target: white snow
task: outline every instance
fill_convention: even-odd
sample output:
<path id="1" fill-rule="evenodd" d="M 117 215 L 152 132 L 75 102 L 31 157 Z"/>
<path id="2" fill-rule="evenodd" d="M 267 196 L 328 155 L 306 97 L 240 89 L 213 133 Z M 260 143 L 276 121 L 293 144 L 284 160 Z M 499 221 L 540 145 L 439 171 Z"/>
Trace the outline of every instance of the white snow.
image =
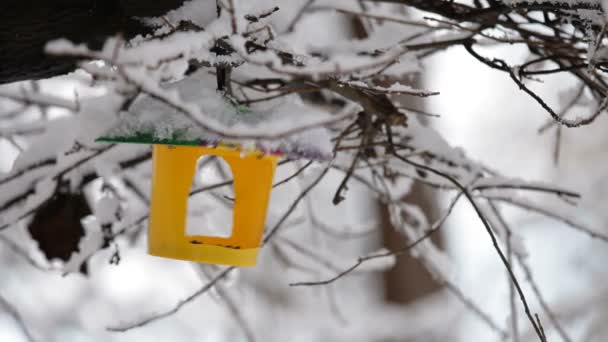
<path id="1" fill-rule="evenodd" d="M 279 150 L 286 155 L 324 159 L 330 158 L 332 148 L 328 131 L 321 127 L 314 127 L 318 123 L 333 119 L 331 115 L 314 109 L 305 105 L 294 96 L 289 96 L 262 104 L 239 108 L 229 103 L 212 86 L 212 77 L 200 72 L 196 77 L 192 77 L 174 84 L 168 90 L 162 90 L 166 94 L 172 94 L 176 103 L 182 103 L 189 108 L 197 120 L 214 129 L 233 135 L 233 138 L 228 138 L 199 126 L 189 117 L 154 99 L 148 98 L 136 103 L 130 113 L 123 113 L 117 125 L 104 134 L 109 137 L 129 137 L 139 133 L 150 134 L 156 139 L 169 139 L 177 137 L 181 140 L 197 141 L 201 139 L 201 144 L 213 144 L 218 142 L 235 143 L 243 147 L 253 144 L 262 150 L 270 152 Z M 285 132 L 292 131 L 294 127 L 303 127 L 302 132 L 296 132 L 279 139 L 255 139 L 256 134 L 262 137 L 282 136 Z M 250 138 L 238 139 L 239 134 Z M 304 128 L 313 126 L 310 130 Z"/>

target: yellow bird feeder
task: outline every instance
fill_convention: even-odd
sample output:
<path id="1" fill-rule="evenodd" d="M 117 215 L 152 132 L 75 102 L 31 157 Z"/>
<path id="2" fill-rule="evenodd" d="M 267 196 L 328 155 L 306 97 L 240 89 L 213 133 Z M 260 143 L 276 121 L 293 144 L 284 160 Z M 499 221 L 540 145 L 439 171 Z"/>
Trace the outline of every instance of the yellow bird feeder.
<path id="1" fill-rule="evenodd" d="M 271 148 L 258 145 L 254 148 L 244 149 L 239 142 L 226 143 L 219 139 L 204 134 L 200 135 L 192 133 L 190 128 L 174 130 L 169 138 L 161 138 L 152 131 L 157 124 L 152 117 L 147 124 L 138 123 L 134 129 L 133 122 L 123 121 L 105 136 L 97 141 L 116 143 L 140 143 L 153 145 L 153 167 L 148 240 L 148 248 L 149 254 L 161 257 L 207 263 L 240 266 L 254 266 L 261 244 L 275 168 L 280 157 L 315 159 L 327 159 L 329 153 L 292 142 L 276 145 Z M 204 155 L 211 155 L 223 158 L 232 170 L 235 199 L 233 213 L 232 235 L 228 237 L 186 235 L 187 208 L 190 189 L 196 170 L 197 161 Z M 183 133 L 190 130 L 188 134 Z"/>
<path id="2" fill-rule="evenodd" d="M 148 242 L 149 253 L 157 256 L 216 264 L 225 264 L 239 266 L 251 266 L 255 265 L 263 231 L 275 168 L 278 157 L 254 152 L 242 156 L 241 151 L 219 146 L 214 148 L 191 146 L 157 145 L 153 145 L 153 171 Z M 232 169 L 235 195 L 232 236 L 228 237 L 196 236 L 185 236 L 187 202 L 197 162 L 204 155 L 214 155 L 223 158 Z"/>

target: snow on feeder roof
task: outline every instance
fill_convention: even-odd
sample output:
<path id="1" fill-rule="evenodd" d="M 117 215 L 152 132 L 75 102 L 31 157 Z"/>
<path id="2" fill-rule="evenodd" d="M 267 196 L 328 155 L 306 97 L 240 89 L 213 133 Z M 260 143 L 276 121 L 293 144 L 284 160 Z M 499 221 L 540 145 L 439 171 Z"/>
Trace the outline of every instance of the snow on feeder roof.
<path id="1" fill-rule="evenodd" d="M 328 120 L 329 116 L 297 102 L 295 97 L 270 102 L 250 107 L 236 106 L 211 87 L 201 87 L 201 79 L 189 79 L 179 82 L 180 99 L 174 96 L 165 101 L 156 101 L 148 98 L 135 104 L 130 113 L 123 115 L 117 124 L 97 141 L 120 143 L 140 143 L 153 145 L 153 169 L 148 242 L 149 253 L 157 256 L 208 263 L 241 266 L 251 266 L 255 265 L 262 238 L 274 172 L 279 157 L 325 160 L 331 158 L 330 133 L 314 124 Z M 228 237 L 186 235 L 187 202 L 198 159 L 205 155 L 214 155 L 223 158 L 232 169 L 235 198 L 234 202 L 232 235 Z M 229 133 L 230 138 L 224 138 L 217 132 L 218 128 Z M 293 127 L 317 127 L 300 131 Z M 175 108 L 189 108 L 179 111 Z"/>
<path id="2" fill-rule="evenodd" d="M 288 96 L 249 107 L 232 103 L 214 89 L 213 85 L 201 88 L 204 84 L 191 84 L 196 82 L 201 83 L 200 79 L 181 81 L 179 85 L 180 100 L 175 101 L 191 110 L 190 116 L 164 103 L 147 98 L 135 104 L 129 113 L 123 113 L 117 124 L 98 140 L 108 142 L 156 144 L 179 146 L 204 146 L 209 147 L 222 146 L 247 152 L 255 150 L 267 154 L 306 159 L 323 160 L 331 160 L 332 150 L 329 134 L 325 128 L 317 127 L 316 123 L 331 120 L 331 115 L 302 104 L 296 96 Z M 212 131 L 203 126 L 217 127 L 229 133 L 230 138 Z M 298 127 L 313 127 L 298 131 Z M 197 121 L 203 124 L 198 126 Z"/>

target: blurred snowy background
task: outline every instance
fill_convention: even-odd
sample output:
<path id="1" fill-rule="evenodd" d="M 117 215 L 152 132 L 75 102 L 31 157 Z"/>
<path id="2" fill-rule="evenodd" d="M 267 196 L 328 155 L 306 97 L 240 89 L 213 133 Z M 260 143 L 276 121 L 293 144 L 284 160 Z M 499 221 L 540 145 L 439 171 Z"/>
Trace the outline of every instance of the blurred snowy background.
<path id="1" fill-rule="evenodd" d="M 448 285 L 409 256 L 381 258 L 326 286 L 289 286 L 295 282 L 327 280 L 357 261 L 358 257 L 377 252 L 403 238 L 394 233 L 385 204 L 362 181 L 351 181 L 345 200 L 335 207 L 330 203 L 344 172 L 332 168 L 289 218 L 275 243 L 262 250 L 255 268 L 238 269 L 216 283 L 216 287 L 182 306 L 171 315 L 125 332 L 108 331 L 108 327 L 119 327 L 168 311 L 203 287 L 224 268 L 147 256 L 145 225 L 136 225 L 132 233 L 116 239 L 115 246 L 96 252 L 88 261 L 86 275 L 77 272 L 65 275 L 63 265 L 47 262 L 27 233 L 28 218 L 2 231 L 0 246 L 0 341 L 30 341 L 19 324 L 25 324 L 33 340 L 45 342 L 98 341 L 438 341 L 533 341 L 538 339 L 525 316 L 507 274 L 485 230 L 469 203 L 460 200 L 434 240 L 448 258 L 438 271 L 447 273 Z M 453 47 L 424 60 L 422 71 L 416 75 L 416 85 L 442 93 L 423 101 L 400 98 L 403 103 L 441 116 L 422 119 L 439 132 L 451 146 L 465 149 L 468 157 L 507 177 L 551 183 L 583 195 L 575 208 L 555 205 L 556 211 L 599 231 L 606 231 L 607 166 L 604 149 L 608 135 L 607 116 L 600 116 L 592 126 L 560 130 L 561 148 L 555 164 L 556 125 L 539 134 L 549 117 L 534 101 L 524 95 L 505 74 L 480 64 L 461 47 Z M 517 246 L 530 268 L 514 267 L 533 310 L 542 318 L 549 341 L 603 341 L 608 340 L 608 287 L 608 247 L 605 242 L 573 229 L 561 221 L 506 206 L 501 214 L 520 240 Z M 80 134 L 94 134 L 100 127 L 82 132 L 69 132 L 74 116 L 63 109 L 32 107 L 23 112 L 13 101 L 0 101 L 0 172 L 10 174 L 15 164 L 42 158 L 34 152 L 43 143 L 42 154 Z M 319 10 L 325 7 L 358 8 L 355 1 L 318 1 L 314 2 L 319 11 L 301 18 L 292 32 L 279 35 L 281 41 L 289 41 L 292 51 L 330 50 L 352 37 L 352 23 L 340 12 Z M 117 177 L 100 162 L 92 167 L 122 196 L 125 221 L 145 215 L 150 185 L 151 162 L 147 160 Z M 316 162 L 295 179 L 273 190 L 266 226 L 273 227 L 297 197 L 327 166 Z M 38 82 L 39 92 L 73 100 L 104 96 L 104 86 L 90 86 L 90 77 L 80 70 L 71 75 Z M 431 194 L 408 181 L 398 183 L 391 190 L 396 199 L 407 195 L 432 221 L 449 207 L 455 193 L 438 191 Z M 191 199 L 189 206 L 198 208 L 203 218 L 196 222 L 223 225 L 230 211 L 222 209 L 222 197 L 230 194 L 223 190 Z M 570 77 L 554 76 L 550 86 L 537 90 L 549 103 L 564 104 L 577 93 L 577 83 Z M 266 0 L 255 2 L 260 9 L 280 5 L 280 14 L 269 18 L 277 32 L 284 32 L 306 1 L 283 2 Z M 215 5 L 199 0 L 188 3 L 186 9 L 168 14 L 168 20 L 176 21 L 186 14 L 203 24 L 215 19 Z M 363 43 L 386 46 L 401 40 L 403 25 L 374 23 L 373 37 Z M 514 46 L 480 48 L 484 53 L 506 57 L 514 64 L 525 62 L 527 50 Z M 198 185 L 213 184 L 230 178 L 213 161 L 201 169 Z M 306 164 L 305 160 L 278 166 L 275 182 L 285 179 Z M 90 182 L 85 192 L 90 203 L 98 201 L 102 180 Z M 16 91 L 30 85 L 29 81 L 0 87 L 0 92 Z M 393 5 L 377 5 L 375 14 L 396 15 Z M 124 147 L 123 155 L 146 154 L 147 147 Z M 557 329 L 551 324 L 545 304 L 561 324 Z M 125 178 L 142 193 L 139 197 L 123 185 Z M 43 117 L 52 124 L 39 127 L 32 118 Z M 120 263 L 110 264 L 116 248 L 120 251 Z M 416 63 L 403 63 L 402 69 L 418 69 Z M 534 200 L 551 201 L 542 195 L 529 195 Z M 18 123 L 9 114 L 20 110 Z M 44 128 L 56 135 L 51 137 L 39 131 Z M 512 320 L 512 305 L 519 316 Z M 518 339 L 507 337 L 516 330 Z"/>

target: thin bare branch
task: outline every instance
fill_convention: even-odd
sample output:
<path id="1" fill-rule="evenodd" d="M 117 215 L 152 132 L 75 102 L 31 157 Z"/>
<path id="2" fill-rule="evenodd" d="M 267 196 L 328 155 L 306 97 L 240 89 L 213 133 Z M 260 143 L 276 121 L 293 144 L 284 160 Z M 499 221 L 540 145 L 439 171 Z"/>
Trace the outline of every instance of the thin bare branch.
<path id="1" fill-rule="evenodd" d="M 24 336 L 28 342 L 34 342 L 36 341 L 18 311 L 12 304 L 1 295 L 0 296 L 0 306 L 11 316 L 18 326 Z"/>
<path id="2" fill-rule="evenodd" d="M 112 326 L 105 328 L 109 331 L 118 332 L 126 332 L 130 330 L 143 327 L 149 324 L 170 316 L 176 313 L 184 306 L 190 303 L 203 294 L 207 293 L 211 289 L 222 279 L 235 269 L 235 267 L 227 267 L 218 274 L 211 280 L 196 291 L 184 299 L 180 301 L 171 309 L 155 314 L 150 315 L 146 318 L 137 321 L 133 323 L 129 323 Z"/>

